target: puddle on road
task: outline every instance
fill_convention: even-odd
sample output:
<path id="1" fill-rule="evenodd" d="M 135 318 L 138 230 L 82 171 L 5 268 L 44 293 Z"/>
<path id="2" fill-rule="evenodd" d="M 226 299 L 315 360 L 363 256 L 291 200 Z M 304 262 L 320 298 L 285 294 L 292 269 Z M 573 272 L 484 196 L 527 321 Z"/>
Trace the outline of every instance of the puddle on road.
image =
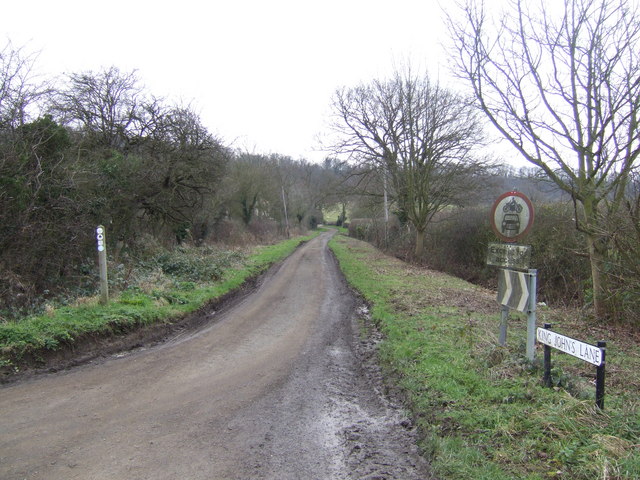
<path id="1" fill-rule="evenodd" d="M 327 399 L 318 421 L 327 447 L 336 452 L 333 469 L 337 474 L 334 479 L 345 478 L 343 472 L 347 472 L 347 478 L 374 478 L 392 480 L 417 480 L 426 478 L 427 466 L 425 461 L 420 457 L 415 436 L 411 430 L 411 423 L 398 406 L 392 404 L 390 400 L 380 395 L 382 379 L 376 365 L 368 364 L 365 359 L 354 353 L 347 347 L 334 345 L 327 350 L 331 361 L 329 368 L 332 374 L 325 388 Z M 360 370 L 357 365 L 358 361 L 363 362 Z M 360 345 L 362 349 L 372 347 Z"/>

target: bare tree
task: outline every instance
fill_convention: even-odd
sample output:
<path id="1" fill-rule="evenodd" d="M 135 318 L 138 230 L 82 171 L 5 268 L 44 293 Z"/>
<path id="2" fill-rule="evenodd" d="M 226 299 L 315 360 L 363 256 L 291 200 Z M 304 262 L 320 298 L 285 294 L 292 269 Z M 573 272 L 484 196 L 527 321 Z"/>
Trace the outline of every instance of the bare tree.
<path id="1" fill-rule="evenodd" d="M 228 173 L 225 180 L 229 208 L 232 215 L 241 218 L 247 227 L 254 218 L 261 215 L 270 217 L 271 205 L 277 203 L 278 207 L 282 207 L 281 192 L 279 186 L 274 186 L 271 164 L 267 156 L 243 152 L 236 154 L 229 165 Z"/>
<path id="2" fill-rule="evenodd" d="M 472 173 L 479 167 L 479 162 L 472 160 L 472 151 L 482 141 L 482 133 L 476 110 L 463 98 L 433 82 L 426 76 L 419 78 L 409 71 L 397 74 L 389 81 L 374 81 L 367 85 L 337 91 L 332 104 L 335 120 L 334 126 L 340 139 L 336 146 L 338 153 L 348 154 L 351 159 L 368 166 L 371 172 L 388 176 L 397 206 L 416 229 L 415 255 L 419 257 L 423 254 L 425 231 L 434 214 L 449 205 L 459 204 L 473 179 Z"/>
<path id="3" fill-rule="evenodd" d="M 134 195 L 147 213 L 154 215 L 167 224 L 182 225 L 192 225 L 194 215 L 202 210 L 205 200 L 212 195 L 221 182 L 230 153 L 226 147 L 204 127 L 197 113 L 190 107 L 179 106 L 158 110 L 158 118 L 145 121 L 147 125 L 152 125 L 148 135 L 139 139 L 140 147 L 133 152 L 148 162 L 144 169 L 144 183 Z"/>
<path id="4" fill-rule="evenodd" d="M 46 83 L 37 81 L 33 72 L 33 68 L 36 57 L 34 54 L 27 54 L 20 48 L 16 48 L 9 42 L 0 51 L 0 130 L 14 129 L 24 124 L 29 118 L 29 114 L 39 100 L 49 93 L 50 89 Z"/>
<path id="5" fill-rule="evenodd" d="M 543 170 L 550 179 L 571 195 L 576 206 L 577 229 L 585 233 L 590 260 L 596 315 L 601 318 L 608 314 L 606 281 L 603 274 L 609 241 L 602 221 L 618 212 L 640 150 L 638 119 L 640 103 L 640 20 L 636 8 L 626 0 L 565 0 L 558 2 L 511 0 L 508 9 L 492 22 L 482 1 L 468 0 L 459 4 L 464 20 L 449 18 L 450 29 L 457 51 L 456 72 L 470 83 L 481 110 L 499 132 L 530 162 Z"/>
<path id="6" fill-rule="evenodd" d="M 42 160 L 37 147 L 48 142 L 47 134 L 41 137 L 35 135 L 36 128 L 31 128 L 29 141 L 34 148 L 24 148 L 25 140 L 21 138 L 24 131 L 20 131 L 30 119 L 29 112 L 35 109 L 39 100 L 43 98 L 50 90 L 46 84 L 37 82 L 33 74 L 34 55 L 25 54 L 21 49 L 16 49 L 8 42 L 0 52 L 0 188 L 0 220 L 4 225 L 4 215 L 14 216 L 6 205 L 21 203 L 16 200 L 28 192 L 31 199 L 40 187 L 43 170 Z M 26 201 L 23 198 L 22 203 L 31 204 L 32 200 Z M 14 188 L 23 193 L 11 192 Z M 41 133 L 48 129 L 40 129 Z"/>
<path id="7" fill-rule="evenodd" d="M 68 75 L 68 86 L 59 93 L 55 111 L 64 123 L 81 131 L 89 139 L 99 146 L 111 149 L 123 149 L 131 138 L 138 135 L 137 129 L 141 116 L 144 112 L 142 90 L 135 72 L 122 73 L 116 66 L 99 72 L 72 73 Z"/>

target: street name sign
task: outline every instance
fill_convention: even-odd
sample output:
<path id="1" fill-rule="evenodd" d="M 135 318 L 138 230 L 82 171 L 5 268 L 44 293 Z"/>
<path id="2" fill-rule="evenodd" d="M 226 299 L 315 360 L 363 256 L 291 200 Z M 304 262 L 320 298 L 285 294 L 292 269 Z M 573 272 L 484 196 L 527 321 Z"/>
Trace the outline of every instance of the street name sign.
<path id="1" fill-rule="evenodd" d="M 542 328 L 537 328 L 537 341 L 543 344 L 562 351 L 568 354 L 599 367 L 603 364 L 603 354 L 602 349 L 596 346 L 582 342 L 572 338 L 564 336 L 550 330 Z"/>
<path id="2" fill-rule="evenodd" d="M 502 243 L 490 243 L 488 248 L 487 259 L 487 265 L 497 266 L 510 269 L 527 270 L 529 267 L 531 256 L 531 245 L 521 245 Z"/>

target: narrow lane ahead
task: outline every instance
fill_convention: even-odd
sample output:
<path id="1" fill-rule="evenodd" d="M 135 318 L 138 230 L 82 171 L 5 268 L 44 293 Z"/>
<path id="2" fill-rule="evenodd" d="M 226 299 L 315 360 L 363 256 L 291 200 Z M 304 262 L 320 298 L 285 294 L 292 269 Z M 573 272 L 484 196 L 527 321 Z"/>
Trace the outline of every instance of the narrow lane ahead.
<path id="1" fill-rule="evenodd" d="M 7 479 L 314 479 L 380 478 L 427 479 L 425 464 L 417 457 L 412 437 L 400 412 L 377 393 L 376 380 L 358 361 L 353 334 L 355 300 L 344 283 L 326 244 L 331 234 L 324 234 L 299 249 L 264 280 L 258 290 L 204 328 L 151 349 L 0 388 L 0 478 Z"/>

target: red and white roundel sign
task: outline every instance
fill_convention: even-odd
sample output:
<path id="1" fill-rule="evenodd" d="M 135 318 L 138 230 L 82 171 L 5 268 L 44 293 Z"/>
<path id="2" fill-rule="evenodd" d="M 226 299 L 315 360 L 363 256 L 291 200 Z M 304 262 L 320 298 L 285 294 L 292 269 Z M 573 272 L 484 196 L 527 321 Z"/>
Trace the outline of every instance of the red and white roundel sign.
<path id="1" fill-rule="evenodd" d="M 493 230 L 500 239 L 506 242 L 516 242 L 527 234 L 532 226 L 534 218 L 534 209 L 529 199 L 522 193 L 515 191 L 503 193 L 495 202 L 491 211 L 491 222 Z"/>

